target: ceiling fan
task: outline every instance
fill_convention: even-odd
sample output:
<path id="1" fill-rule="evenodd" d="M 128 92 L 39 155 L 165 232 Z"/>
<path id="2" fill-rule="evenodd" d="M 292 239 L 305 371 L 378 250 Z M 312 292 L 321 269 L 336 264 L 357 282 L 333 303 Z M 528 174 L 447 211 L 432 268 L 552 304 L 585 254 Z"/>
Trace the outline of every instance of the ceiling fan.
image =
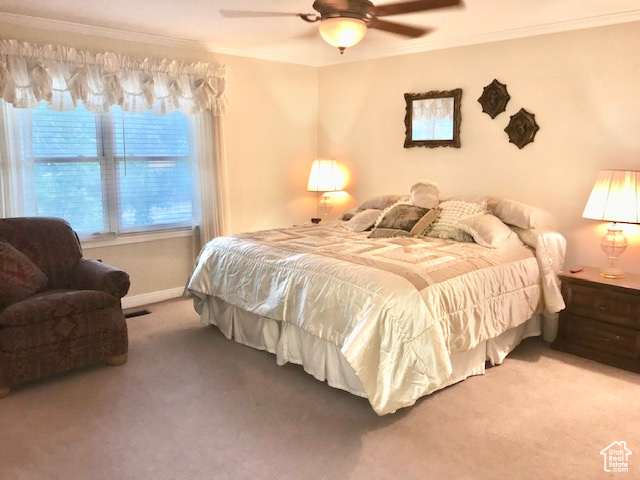
<path id="1" fill-rule="evenodd" d="M 463 5 L 461 0 L 413 0 L 376 6 L 370 0 L 315 0 L 312 7 L 317 13 L 301 13 L 258 11 L 220 10 L 221 15 L 228 18 L 249 17 L 269 17 L 296 16 L 309 23 L 320 22 L 319 30 L 324 40 L 331 45 L 338 48 L 342 54 L 345 49 L 356 44 L 364 37 L 368 28 L 375 29 L 397 34 L 411 38 L 418 38 L 432 31 L 432 28 L 419 27 L 379 19 L 382 17 L 419 12 Z"/>

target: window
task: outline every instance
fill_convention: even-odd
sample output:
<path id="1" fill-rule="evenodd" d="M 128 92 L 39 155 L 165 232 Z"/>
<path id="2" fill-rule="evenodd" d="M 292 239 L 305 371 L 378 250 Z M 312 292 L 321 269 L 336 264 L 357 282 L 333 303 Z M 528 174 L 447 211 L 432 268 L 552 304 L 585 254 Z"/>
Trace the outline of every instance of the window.
<path id="1" fill-rule="evenodd" d="M 145 232 L 191 226 L 194 211 L 191 165 L 192 148 L 188 118 L 179 112 L 163 116 L 123 112 L 119 106 L 113 106 L 108 114 L 93 114 L 80 105 L 76 110 L 64 112 L 48 110 L 43 102 L 37 109 L 19 111 L 20 135 L 25 157 L 30 168 L 25 169 L 25 183 L 31 186 L 27 210 L 28 214 L 38 216 L 57 216 L 67 219 L 81 236 Z"/>

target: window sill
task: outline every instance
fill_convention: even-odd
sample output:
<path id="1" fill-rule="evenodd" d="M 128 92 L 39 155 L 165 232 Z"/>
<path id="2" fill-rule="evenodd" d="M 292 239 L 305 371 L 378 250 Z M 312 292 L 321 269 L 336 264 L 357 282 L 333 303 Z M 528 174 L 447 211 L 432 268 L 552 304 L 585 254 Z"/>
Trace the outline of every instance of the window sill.
<path id="1" fill-rule="evenodd" d="M 85 237 L 80 239 L 83 249 L 87 250 L 95 248 L 108 247 L 122 245 L 139 243 L 183 237 L 191 237 L 193 234 L 193 230 L 189 228 L 185 229 L 179 229 L 159 232 L 147 233 L 128 234 L 115 237 L 102 236 L 97 238 Z"/>

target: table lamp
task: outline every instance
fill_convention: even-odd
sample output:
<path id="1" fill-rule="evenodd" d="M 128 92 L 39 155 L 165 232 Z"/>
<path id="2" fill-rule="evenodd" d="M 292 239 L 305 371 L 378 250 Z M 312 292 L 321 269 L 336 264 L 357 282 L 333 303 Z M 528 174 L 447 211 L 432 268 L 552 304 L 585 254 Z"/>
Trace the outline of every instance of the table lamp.
<path id="1" fill-rule="evenodd" d="M 312 223 L 316 224 L 321 221 L 320 215 L 326 215 L 331 211 L 332 207 L 331 198 L 327 192 L 340 191 L 338 169 L 335 160 L 331 159 L 318 158 L 313 162 L 306 191 L 317 192 L 317 217 L 311 219 Z M 320 196 L 320 191 L 323 194 Z"/>
<path id="2" fill-rule="evenodd" d="M 598 175 L 594 186 L 588 200 L 582 216 L 589 219 L 613 222 L 609 227 L 608 231 L 601 241 L 601 247 L 608 257 L 608 265 L 600 271 L 600 275 L 607 278 L 624 278 L 624 272 L 618 265 L 618 259 L 626 249 L 628 243 L 619 223 L 640 224 L 640 171 L 614 170 L 601 170 Z"/>

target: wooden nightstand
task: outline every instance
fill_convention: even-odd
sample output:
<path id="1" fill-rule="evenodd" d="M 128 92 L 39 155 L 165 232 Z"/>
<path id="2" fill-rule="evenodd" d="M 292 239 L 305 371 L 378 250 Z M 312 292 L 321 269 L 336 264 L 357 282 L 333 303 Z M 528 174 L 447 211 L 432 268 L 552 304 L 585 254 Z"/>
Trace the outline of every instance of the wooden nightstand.
<path id="1" fill-rule="evenodd" d="M 608 279 L 599 275 L 599 269 L 585 266 L 583 271 L 576 273 L 561 273 L 559 276 L 562 282 L 562 292 L 567 308 L 560 313 L 557 339 L 552 343 L 552 348 L 564 351 L 629 370 L 640 372 L 640 275 L 627 273 L 624 279 Z"/>

